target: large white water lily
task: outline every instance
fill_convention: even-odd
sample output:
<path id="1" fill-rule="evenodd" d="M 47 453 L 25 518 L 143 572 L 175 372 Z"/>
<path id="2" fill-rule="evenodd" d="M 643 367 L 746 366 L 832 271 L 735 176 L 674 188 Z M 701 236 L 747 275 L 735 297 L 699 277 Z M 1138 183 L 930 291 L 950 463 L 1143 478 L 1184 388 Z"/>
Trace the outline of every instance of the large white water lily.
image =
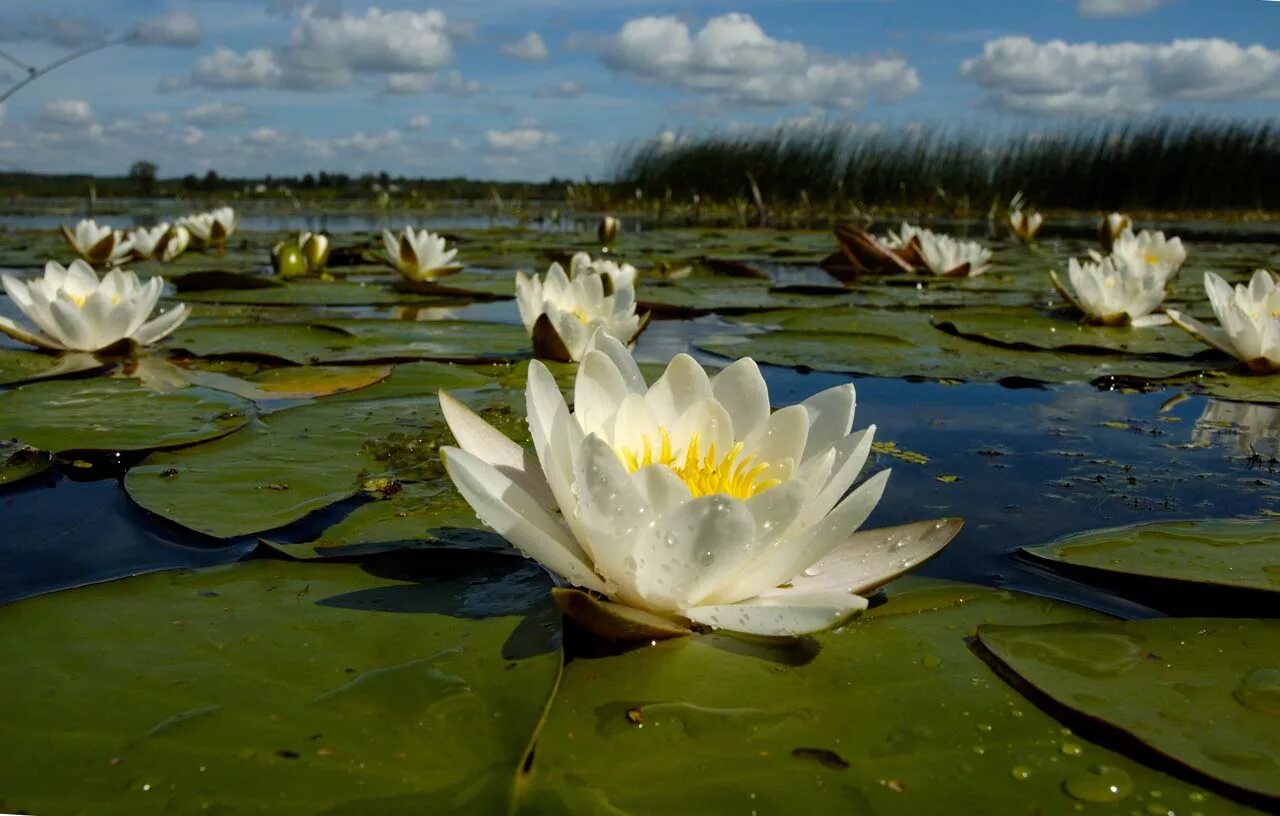
<path id="1" fill-rule="evenodd" d="M 97 265 L 105 264 L 112 265 L 119 264 L 129 257 L 133 248 L 133 241 L 122 232 L 105 225 L 98 225 L 92 218 L 79 221 L 73 231 L 65 225 L 60 226 L 62 236 L 74 252 L 89 263 Z"/>
<path id="2" fill-rule="evenodd" d="M 192 215 L 180 220 L 179 223 L 190 231 L 192 237 L 201 244 L 205 246 L 221 247 L 229 236 L 234 233 L 238 226 L 238 216 L 233 208 L 226 206 Z"/>
<path id="3" fill-rule="evenodd" d="M 1191 316 L 1169 309 L 1168 316 L 1177 324 L 1208 344 L 1243 361 L 1252 372 L 1262 374 L 1280 372 L 1280 287 L 1275 276 L 1267 270 L 1257 269 L 1248 285 L 1240 284 L 1233 288 L 1215 273 L 1205 272 L 1204 286 L 1221 329 L 1211 328 Z"/>
<path id="4" fill-rule="evenodd" d="M 401 234 L 397 235 L 388 230 L 382 230 L 387 262 L 411 282 L 429 282 L 461 270 L 464 266 L 451 263 L 459 251 L 455 248 L 446 251 L 446 239 L 425 229 L 418 231 L 407 225 Z"/>
<path id="5" fill-rule="evenodd" d="M 977 242 L 960 240 L 927 230 L 920 230 L 914 237 L 922 265 L 935 275 L 951 277 L 971 277 L 983 274 L 990 268 L 991 251 Z"/>
<path id="6" fill-rule="evenodd" d="M 1045 221 L 1039 212 L 1023 210 L 1019 208 L 1011 211 L 1009 215 L 1010 226 L 1015 236 L 1022 241 L 1032 241 Z"/>
<path id="7" fill-rule="evenodd" d="M 742 357 L 711 378 L 689 355 L 676 355 L 656 382 L 648 387 L 626 346 L 604 333 L 595 334 L 577 371 L 571 412 L 550 372 L 536 360 L 530 365 L 526 399 L 534 452 L 523 449 L 445 392 L 440 397 L 443 413 L 460 446 L 441 448 L 446 470 L 481 519 L 528 556 L 577 587 L 608 598 L 557 594 L 561 607 L 598 633 L 654 637 L 707 627 L 760 635 L 797 635 L 836 626 L 867 606 L 866 593 L 937 553 L 961 527 L 958 519 L 930 521 L 884 530 L 855 533 L 878 502 L 890 472 L 880 471 L 849 493 L 870 452 L 874 428 L 851 434 L 856 396 L 852 385 L 841 385 L 778 411 L 771 411 L 767 387 L 754 360 Z"/>
<path id="8" fill-rule="evenodd" d="M 914 238 L 925 230 L 920 227 L 904 221 L 898 231 L 889 230 L 884 236 L 878 239 L 882 246 L 888 249 L 899 250 L 907 248 L 912 244 Z"/>
<path id="9" fill-rule="evenodd" d="M 1098 230 L 1099 241 L 1104 250 L 1109 252 L 1112 248 L 1115 240 L 1126 230 L 1132 231 L 1132 219 L 1125 213 L 1113 212 L 1101 217 Z"/>
<path id="10" fill-rule="evenodd" d="M 167 221 L 150 228 L 137 228 L 130 233 L 133 255 L 138 260 L 151 260 L 172 261 L 188 248 L 191 238 L 189 230 L 181 225 L 171 225 Z"/>
<path id="11" fill-rule="evenodd" d="M 1083 312 L 1089 322 L 1104 325 L 1119 325 L 1150 326 L 1169 322 L 1165 316 L 1153 314 L 1161 304 L 1165 295 L 1165 278 L 1161 269 L 1143 264 L 1132 264 L 1118 255 L 1082 262 L 1074 258 L 1069 261 L 1068 276 L 1069 286 L 1064 284 L 1055 271 L 1050 271 L 1053 283 L 1063 297 Z"/>
<path id="12" fill-rule="evenodd" d="M 1178 236 L 1167 240 L 1163 232 L 1144 229 L 1135 235 L 1131 230 L 1125 228 L 1115 239 L 1112 245 L 1111 255 L 1121 259 L 1134 268 L 1144 266 L 1150 268 L 1167 281 L 1177 274 L 1186 260 L 1187 252 Z"/>
<path id="13" fill-rule="evenodd" d="M 533 342 L 535 353 L 540 358 L 566 362 L 582 360 L 590 338 L 599 330 L 627 345 L 633 341 L 646 325 L 648 316 L 637 315 L 634 283 L 636 270 L 628 264 L 619 265 L 611 261 L 591 261 L 587 253 L 578 253 L 571 259 L 569 275 L 559 263 L 552 263 L 544 279 L 518 270 L 516 274 L 516 299 L 522 321 Z"/>
<path id="14" fill-rule="evenodd" d="M 9 274 L 1 276 L 4 288 L 17 307 L 37 326 L 38 332 L 27 331 L 6 318 L 0 318 L 0 330 L 17 340 L 49 350 L 93 352 L 103 350 L 127 339 L 141 345 L 153 344 L 175 330 L 189 314 L 189 306 L 181 304 L 148 321 L 160 298 L 164 283 L 161 277 L 152 277 L 144 285 L 132 271 L 113 269 L 100 280 L 88 264 L 78 260 L 65 267 L 55 262 L 48 262 L 43 277 L 25 282 Z"/>

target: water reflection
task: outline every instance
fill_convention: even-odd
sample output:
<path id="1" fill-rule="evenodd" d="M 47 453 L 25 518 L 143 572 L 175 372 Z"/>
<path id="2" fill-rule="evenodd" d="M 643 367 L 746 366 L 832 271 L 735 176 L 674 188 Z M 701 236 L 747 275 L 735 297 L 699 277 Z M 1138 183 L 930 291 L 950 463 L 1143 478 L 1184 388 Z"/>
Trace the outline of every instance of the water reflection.
<path id="1" fill-rule="evenodd" d="M 1280 459 L 1280 407 L 1257 404 L 1210 400 L 1195 424 L 1190 443 L 1198 447 L 1216 447 L 1233 449 L 1238 453 L 1257 461 L 1273 463 Z"/>
<path id="2" fill-rule="evenodd" d="M 595 229 L 595 221 L 588 217 L 543 217 L 522 220 L 511 215 L 494 215 L 472 212 L 443 213 L 402 211 L 335 213 L 316 213 L 280 211 L 262 212 L 241 208 L 239 230 L 282 233 L 307 231 L 340 234 L 379 232 L 383 229 L 397 229 L 409 224 L 435 231 L 472 228 L 517 227 L 548 232 L 589 232 Z M 63 213 L 0 213 L 0 228 L 31 230 L 56 230 L 60 225 L 73 223 L 86 216 L 77 209 Z M 197 207 L 194 203 L 188 208 L 158 211 L 101 214 L 94 216 L 98 221 L 122 229 L 154 226 L 164 221 L 170 221 Z"/>

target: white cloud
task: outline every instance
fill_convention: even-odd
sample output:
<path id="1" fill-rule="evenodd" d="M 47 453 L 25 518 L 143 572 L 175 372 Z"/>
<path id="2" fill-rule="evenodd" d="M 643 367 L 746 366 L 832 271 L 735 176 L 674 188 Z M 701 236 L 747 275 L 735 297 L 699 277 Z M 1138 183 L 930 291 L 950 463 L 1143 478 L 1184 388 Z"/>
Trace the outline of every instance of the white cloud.
<path id="1" fill-rule="evenodd" d="M 301 7 L 299 20 L 290 33 L 288 45 L 272 48 L 256 48 L 240 53 L 222 47 L 198 59 L 189 77 L 192 84 L 216 88 L 280 88 L 298 90 L 322 90 L 345 87 L 361 74 L 387 74 L 385 92 L 413 92 L 408 86 L 430 82 L 411 77 L 432 74 L 452 60 L 453 50 L 444 14 L 436 10 L 384 12 L 372 6 L 361 16 L 321 14 L 309 4 Z M 161 89 L 173 89 L 182 83 L 171 79 L 161 82 Z"/>
<path id="2" fill-rule="evenodd" d="M 409 120 L 408 125 L 410 129 L 419 131 L 429 129 L 433 120 L 429 115 L 423 114 L 419 114 L 414 116 Z"/>
<path id="3" fill-rule="evenodd" d="M 430 91 L 444 93 L 456 96 L 469 96 L 480 92 L 485 88 L 479 81 L 465 78 L 458 70 L 439 73 L 392 73 L 387 75 L 382 86 L 382 94 L 414 94 Z"/>
<path id="4" fill-rule="evenodd" d="M 244 121 L 248 115 L 248 109 L 243 105 L 218 101 L 198 105 L 187 110 L 182 115 L 183 121 L 194 125 L 209 126 L 232 124 Z"/>
<path id="5" fill-rule="evenodd" d="M 94 115 L 90 104 L 83 100 L 63 99 L 48 102 L 39 113 L 39 119 L 43 122 L 51 125 L 70 126 L 88 125 L 94 122 Z"/>
<path id="6" fill-rule="evenodd" d="M 267 12 L 274 16 L 289 17 L 301 11 L 308 7 L 314 16 L 325 17 L 339 17 L 342 13 L 342 5 L 341 0 L 267 0 Z"/>
<path id="7" fill-rule="evenodd" d="M 769 106 L 800 104 L 834 108 L 855 108 L 872 97 L 887 101 L 899 100 L 915 92 L 920 84 L 916 71 L 902 57 L 836 58 L 810 49 L 801 43 L 771 38 L 748 14 L 732 13 L 712 18 L 694 34 L 686 23 L 675 17 L 641 17 L 625 23 L 604 55 L 606 66 L 648 80 L 707 93 L 730 103 Z"/>
<path id="8" fill-rule="evenodd" d="M 0 41 L 27 42 L 33 41 L 44 42 L 67 48 L 77 48 L 107 39 L 105 31 L 95 24 L 70 18 L 56 17 L 44 14 L 32 14 L 20 19 L 8 19 L 0 18 Z"/>
<path id="9" fill-rule="evenodd" d="M 126 36 L 126 42 L 132 45 L 189 48 L 199 45 L 203 37 L 203 28 L 199 19 L 189 12 L 183 11 L 172 11 L 143 21 L 134 26 Z"/>
<path id="10" fill-rule="evenodd" d="M 374 154 L 382 152 L 400 145 L 402 141 L 401 135 L 396 129 L 391 129 L 382 134 L 367 134 L 361 131 L 346 137 L 336 138 L 332 143 L 333 147 L 339 150 L 360 152 Z"/>
<path id="11" fill-rule="evenodd" d="M 250 144 L 260 146 L 278 146 L 287 143 L 291 138 L 288 134 L 270 127 L 259 127 L 249 132 L 243 139 Z"/>
<path id="12" fill-rule="evenodd" d="M 1161 6 L 1165 0 L 1078 0 L 1077 5 L 1078 14 L 1085 17 L 1110 17 L 1133 16 L 1152 12 Z"/>
<path id="13" fill-rule="evenodd" d="M 524 37 L 503 47 L 503 52 L 513 58 L 528 61 L 546 61 L 549 57 L 549 52 L 543 38 L 535 31 L 529 31 Z"/>
<path id="14" fill-rule="evenodd" d="M 585 93 L 587 89 L 584 85 L 576 81 L 568 80 L 553 85 L 540 91 L 538 96 L 551 97 L 556 97 L 569 99 L 578 97 Z"/>
<path id="15" fill-rule="evenodd" d="M 486 142 L 491 149 L 504 152 L 513 151 L 522 152 L 542 147 L 554 145 L 560 140 L 556 133 L 544 130 L 534 125 L 525 125 L 508 130 L 487 130 L 486 135 Z"/>
<path id="16" fill-rule="evenodd" d="M 1040 44 L 1026 37 L 1004 37 L 986 43 L 982 55 L 963 62 L 960 73 L 987 89 L 994 104 L 1006 110 L 1035 114 L 1103 117 L 1147 113 L 1174 99 L 1207 101 L 1280 96 L 1280 53 L 1258 45 L 1246 47 L 1221 39 L 1186 39 L 1164 44 L 1125 42 L 1111 44 L 1083 43 L 1073 44 L 1055 40 Z"/>

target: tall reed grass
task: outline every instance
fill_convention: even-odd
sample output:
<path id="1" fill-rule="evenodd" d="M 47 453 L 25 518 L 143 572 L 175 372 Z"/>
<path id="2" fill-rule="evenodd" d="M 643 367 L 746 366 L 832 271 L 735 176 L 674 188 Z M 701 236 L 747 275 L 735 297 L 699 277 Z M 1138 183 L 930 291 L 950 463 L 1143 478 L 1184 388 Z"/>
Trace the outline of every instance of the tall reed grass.
<path id="1" fill-rule="evenodd" d="M 752 178 L 770 203 L 983 209 L 1021 191 L 1035 206 L 1068 209 L 1235 210 L 1280 210 L 1280 126 L 1267 122 L 1196 119 L 1081 127 L 995 136 L 977 131 L 929 130 L 874 132 L 842 126 L 783 128 L 743 135 L 724 134 L 636 143 L 622 153 L 614 170 L 617 183 L 636 186 L 648 198 L 733 200 L 750 199 Z"/>

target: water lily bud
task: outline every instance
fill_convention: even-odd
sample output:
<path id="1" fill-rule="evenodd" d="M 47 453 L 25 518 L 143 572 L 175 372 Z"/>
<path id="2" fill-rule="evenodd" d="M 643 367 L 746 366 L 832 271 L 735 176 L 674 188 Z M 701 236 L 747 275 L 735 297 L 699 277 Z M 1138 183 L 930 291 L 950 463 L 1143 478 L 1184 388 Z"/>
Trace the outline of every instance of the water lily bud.
<path id="1" fill-rule="evenodd" d="M 599 239 L 602 244 L 607 244 L 611 243 L 616 239 L 620 226 L 620 222 L 618 218 L 611 216 L 603 216 L 598 224 L 597 233 Z"/>
<path id="2" fill-rule="evenodd" d="M 311 273 L 316 274 L 322 273 L 327 264 L 331 246 L 329 237 L 323 234 L 303 232 L 299 238 L 298 243 Z"/>
<path id="3" fill-rule="evenodd" d="M 272 266 L 275 273 L 280 277 L 289 278 L 305 276 L 308 272 L 308 262 L 301 249 L 295 241 L 278 243 L 272 250 Z"/>

